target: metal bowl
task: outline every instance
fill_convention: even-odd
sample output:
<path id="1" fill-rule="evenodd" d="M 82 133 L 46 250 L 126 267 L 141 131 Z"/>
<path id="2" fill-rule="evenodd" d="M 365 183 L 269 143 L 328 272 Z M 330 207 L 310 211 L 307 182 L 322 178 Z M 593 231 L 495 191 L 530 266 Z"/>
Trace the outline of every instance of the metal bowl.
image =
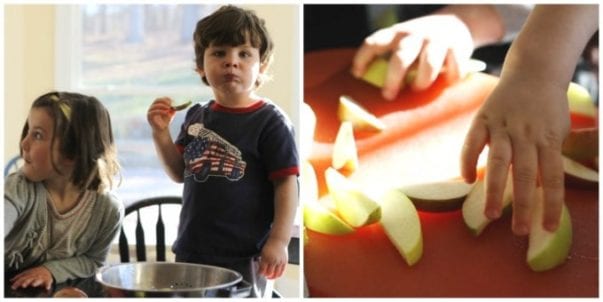
<path id="1" fill-rule="evenodd" d="M 96 276 L 97 281 L 101 284 L 110 296 L 115 297 L 247 297 L 250 292 L 251 286 L 242 280 L 241 274 L 232 270 L 220 267 L 205 265 L 185 263 L 147 262 L 140 262 L 136 263 L 124 263 L 101 268 Z"/>

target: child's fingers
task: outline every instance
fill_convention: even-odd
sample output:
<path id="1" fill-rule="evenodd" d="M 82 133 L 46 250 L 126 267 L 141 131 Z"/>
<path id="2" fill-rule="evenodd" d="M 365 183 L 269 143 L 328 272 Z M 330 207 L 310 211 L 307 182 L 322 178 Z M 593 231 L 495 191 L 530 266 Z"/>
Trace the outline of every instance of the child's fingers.
<path id="1" fill-rule="evenodd" d="M 366 38 L 363 44 L 356 53 L 353 59 L 352 74 L 357 77 L 362 77 L 366 71 L 366 69 L 371 61 L 376 57 L 388 52 L 391 50 L 391 44 L 395 37 L 396 36 L 394 31 L 390 29 L 381 29 Z"/>
<path id="2" fill-rule="evenodd" d="M 553 231 L 557 229 L 559 223 L 564 197 L 564 180 L 563 163 L 560 151 L 559 149 L 551 148 L 542 148 L 539 150 L 540 168 L 540 175 L 543 188 L 544 198 L 544 208 L 543 227 L 549 231 Z"/>
<path id="3" fill-rule="evenodd" d="M 492 219 L 496 219 L 501 215 L 502 205 L 502 201 L 504 189 L 508 175 L 508 170 L 511 160 L 511 147 L 509 138 L 506 133 L 501 129 L 491 131 L 490 147 L 487 165 L 485 182 L 486 200 L 485 213 L 488 218 Z"/>
<path id="4" fill-rule="evenodd" d="M 438 41 L 432 41 L 426 40 L 424 43 L 423 48 L 419 56 L 416 78 L 410 84 L 413 89 L 418 91 L 426 89 L 430 87 L 436 79 L 442 69 L 447 52 L 447 47 Z"/>
<path id="5" fill-rule="evenodd" d="M 48 287 L 47 282 L 46 282 L 40 278 L 37 278 L 33 280 L 31 284 L 32 284 L 33 287 L 37 287 L 42 285 L 46 288 Z"/>
<path id="6" fill-rule="evenodd" d="M 392 100 L 397 96 L 404 82 L 404 79 L 411 65 L 416 61 L 420 54 L 422 48 L 423 42 L 419 37 L 413 35 L 402 38 L 399 42 L 396 51 L 391 56 L 389 61 L 386 79 L 382 90 L 382 94 L 385 99 Z"/>
<path id="7" fill-rule="evenodd" d="M 479 156 L 486 144 L 488 137 L 488 132 L 485 125 L 478 116 L 473 122 L 469 130 L 464 142 L 461 157 L 461 174 L 466 182 L 473 183 L 476 178 L 476 167 Z"/>
<path id="8" fill-rule="evenodd" d="M 45 287 L 47 290 L 51 290 L 52 285 L 53 281 L 52 279 L 48 280 L 45 280 Z"/>
<path id="9" fill-rule="evenodd" d="M 537 170 L 537 152 L 534 146 L 526 142 L 514 142 L 513 149 L 513 164 L 512 168 L 513 178 L 513 215 L 512 228 L 514 233 L 518 235 L 525 235 L 529 233 L 532 200 L 536 184 Z"/>
<path id="10" fill-rule="evenodd" d="M 272 277 L 274 273 L 274 266 L 275 265 L 264 262 L 260 266 L 260 274 L 261 274 L 267 278 L 270 279 L 274 278 Z"/>
<path id="11" fill-rule="evenodd" d="M 464 77 L 465 76 L 464 72 L 460 67 L 454 54 L 453 50 L 449 48 L 446 53 L 444 62 L 444 66 L 446 78 L 448 82 L 452 82 Z"/>
<path id="12" fill-rule="evenodd" d="M 278 278 L 282 276 L 286 267 L 286 264 L 280 264 L 275 268 L 275 272 L 273 278 Z"/>
<path id="13" fill-rule="evenodd" d="M 26 277 L 21 278 L 16 286 L 15 287 L 15 288 L 22 287 L 20 288 L 25 288 L 29 286 L 32 282 L 33 280 L 30 276 L 26 276 Z"/>

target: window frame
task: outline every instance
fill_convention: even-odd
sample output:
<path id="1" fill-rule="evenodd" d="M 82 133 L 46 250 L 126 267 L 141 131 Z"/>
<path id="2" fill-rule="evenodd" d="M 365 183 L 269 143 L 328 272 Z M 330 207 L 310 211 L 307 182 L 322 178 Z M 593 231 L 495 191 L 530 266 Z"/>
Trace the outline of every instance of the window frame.
<path id="1" fill-rule="evenodd" d="M 70 4 L 66 5 L 56 5 L 55 16 L 55 85 L 58 90 L 75 90 L 85 94 L 93 95 L 110 93 L 123 95 L 133 93 L 140 95 L 147 95 L 153 97 L 160 95 L 174 95 L 181 94 L 183 90 L 190 94 L 206 94 L 210 91 L 209 87 L 203 85 L 200 78 L 198 84 L 194 85 L 173 85 L 167 86 L 125 85 L 106 87 L 88 87 L 80 84 L 81 73 L 82 51 L 81 43 L 82 39 L 82 21 L 81 8 L 86 4 Z M 130 5 L 128 4 L 118 4 L 104 3 L 101 5 Z"/>

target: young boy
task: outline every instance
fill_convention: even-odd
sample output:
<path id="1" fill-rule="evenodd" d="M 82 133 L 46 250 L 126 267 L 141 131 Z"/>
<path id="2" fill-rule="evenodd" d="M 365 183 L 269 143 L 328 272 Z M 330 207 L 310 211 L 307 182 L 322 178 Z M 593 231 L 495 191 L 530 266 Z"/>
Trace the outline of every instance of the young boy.
<path id="1" fill-rule="evenodd" d="M 149 109 L 147 117 L 152 129 L 155 146 L 168 175 L 176 182 L 184 182 L 183 202 L 177 239 L 173 248 L 177 261 L 216 265 L 239 271 L 247 281 L 253 284 L 252 296 L 272 295 L 266 280 L 280 277 L 288 261 L 287 247 L 289 242 L 298 199 L 298 159 L 292 127 L 285 113 L 267 99 L 258 96 L 254 93 L 261 83 L 272 56 L 272 43 L 264 24 L 253 12 L 232 6 L 225 6 L 198 22 L 194 35 L 197 70 L 204 83 L 211 87 L 215 98 L 207 103 L 194 105 L 188 112 L 175 143 L 171 138 L 168 127 L 175 113 L 171 99 L 165 97 L 156 99 Z"/>

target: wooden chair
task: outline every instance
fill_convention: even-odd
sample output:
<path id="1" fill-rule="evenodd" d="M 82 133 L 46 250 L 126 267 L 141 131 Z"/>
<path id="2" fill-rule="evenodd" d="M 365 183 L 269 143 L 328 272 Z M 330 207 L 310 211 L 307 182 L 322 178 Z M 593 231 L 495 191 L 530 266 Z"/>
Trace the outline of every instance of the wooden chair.
<path id="1" fill-rule="evenodd" d="M 125 216 L 135 212 L 137 216 L 135 232 L 136 252 L 136 257 L 137 261 L 147 261 L 146 256 L 145 231 L 141 222 L 140 213 L 140 209 L 154 206 L 158 207 L 158 211 L 157 220 L 155 228 L 156 236 L 156 261 L 166 261 L 165 228 L 162 215 L 161 207 L 165 204 L 182 204 L 182 199 L 178 196 L 162 196 L 143 199 L 135 202 L 126 207 L 125 212 Z M 122 226 L 119 237 L 119 245 L 120 261 L 123 263 L 130 262 L 129 246 L 127 237 Z"/>
<path id="2" fill-rule="evenodd" d="M 145 232 L 140 219 L 140 209 L 153 206 L 158 206 L 158 215 L 155 229 L 156 233 L 156 261 L 166 261 L 165 228 L 161 211 L 161 206 L 165 204 L 182 204 L 181 197 L 175 196 L 165 196 L 161 197 L 153 197 L 137 201 L 125 208 L 125 216 L 130 214 L 136 212 L 137 218 L 135 231 L 136 249 L 136 257 L 137 261 L 146 261 L 146 255 Z M 119 237 L 119 245 L 120 261 L 123 263 L 130 262 L 129 248 L 128 241 L 122 225 Z M 289 253 L 289 263 L 299 265 L 299 238 L 292 238 L 288 247 Z M 273 298 L 282 298 L 282 295 L 274 289 L 273 294 Z"/>

